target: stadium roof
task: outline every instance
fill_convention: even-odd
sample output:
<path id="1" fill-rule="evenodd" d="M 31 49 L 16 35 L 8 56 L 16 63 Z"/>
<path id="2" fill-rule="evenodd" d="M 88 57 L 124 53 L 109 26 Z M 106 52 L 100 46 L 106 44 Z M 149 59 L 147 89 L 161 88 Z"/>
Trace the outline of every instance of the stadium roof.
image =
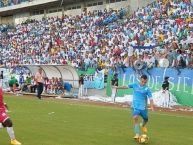
<path id="1" fill-rule="evenodd" d="M 74 88 L 78 88 L 79 86 L 79 77 L 77 72 L 76 69 L 69 65 L 22 65 L 18 67 L 24 67 L 28 69 L 29 69 L 32 74 L 36 74 L 36 73 L 40 67 L 42 69 L 45 76 L 51 79 L 53 77 L 62 78 L 65 82 L 69 82 Z"/>
<path id="2" fill-rule="evenodd" d="M 74 3 L 87 1 L 89 0 L 48 0 L 47 2 L 43 2 L 39 1 L 29 2 L 29 4 L 24 3 L 16 5 L 0 8 L 0 16 L 7 16 L 12 15 L 18 12 L 23 12 L 32 10 L 45 9 L 45 8 L 60 7 L 68 4 L 72 4 Z"/>

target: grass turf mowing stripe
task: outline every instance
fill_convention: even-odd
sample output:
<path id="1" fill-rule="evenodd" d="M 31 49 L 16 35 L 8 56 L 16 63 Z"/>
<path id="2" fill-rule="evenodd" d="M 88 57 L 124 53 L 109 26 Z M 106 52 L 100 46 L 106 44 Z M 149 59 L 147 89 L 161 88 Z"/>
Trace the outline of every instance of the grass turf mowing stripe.
<path id="1" fill-rule="evenodd" d="M 14 123 L 15 132 L 18 139 L 20 141 L 25 145 L 96 145 L 134 145 L 138 144 L 132 139 L 133 134 L 131 113 L 130 109 L 107 106 L 99 106 L 92 104 L 86 104 L 77 101 L 73 102 L 66 100 L 57 100 L 51 99 L 47 100 L 38 100 L 35 98 L 23 97 L 4 97 L 11 110 L 10 115 Z M 150 140 L 149 145 L 177 145 L 186 144 L 190 145 L 193 141 L 191 134 L 193 130 L 191 124 L 193 120 L 192 118 L 175 117 L 172 113 L 169 117 L 166 113 L 150 112 L 150 120 L 148 125 Z M 7 135 L 5 130 L 0 130 L 0 144 L 7 145 L 9 144 Z"/>

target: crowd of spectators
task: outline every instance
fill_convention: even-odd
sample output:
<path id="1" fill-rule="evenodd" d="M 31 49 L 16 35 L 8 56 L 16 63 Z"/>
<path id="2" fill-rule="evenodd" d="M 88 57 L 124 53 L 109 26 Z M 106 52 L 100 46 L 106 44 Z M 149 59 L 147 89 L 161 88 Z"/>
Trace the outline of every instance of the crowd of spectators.
<path id="1" fill-rule="evenodd" d="M 24 2 L 30 2 L 34 0 L 1 0 L 0 3 L 0 8 L 14 5 L 20 4 Z"/>
<path id="2" fill-rule="evenodd" d="M 16 93 L 18 91 L 24 92 L 33 93 L 37 92 L 37 84 L 35 80 L 35 77 L 29 73 L 24 77 L 24 73 L 20 73 L 19 78 L 17 78 L 13 75 L 11 78 L 8 82 L 10 89 L 13 93 Z M 55 77 L 49 78 L 45 77 L 47 78 L 44 78 L 44 85 L 43 92 L 46 94 L 63 95 L 66 93 L 64 92 L 70 92 L 72 88 L 72 85 L 67 82 L 65 82 L 60 78 Z"/>
<path id="3" fill-rule="evenodd" d="M 80 69 L 85 70 L 89 67 L 102 68 L 118 68 L 133 67 L 135 61 L 139 60 L 144 62 L 147 67 L 159 67 L 159 61 L 164 58 L 169 60 L 169 66 L 179 68 L 193 68 L 193 4 L 187 0 L 158 0 L 145 7 L 137 10 L 131 15 L 128 18 L 122 16 L 126 14 L 121 11 L 110 11 L 104 10 L 97 13 L 85 12 L 80 15 L 74 16 L 68 16 L 64 15 L 60 18 L 56 17 L 43 18 L 41 21 L 33 20 L 29 20 L 24 23 L 11 27 L 7 25 L 0 25 L 0 34 L 1 64 L 7 67 L 13 67 L 19 64 L 68 64 Z M 121 13 L 121 17 L 115 17 L 115 15 L 120 16 Z"/>

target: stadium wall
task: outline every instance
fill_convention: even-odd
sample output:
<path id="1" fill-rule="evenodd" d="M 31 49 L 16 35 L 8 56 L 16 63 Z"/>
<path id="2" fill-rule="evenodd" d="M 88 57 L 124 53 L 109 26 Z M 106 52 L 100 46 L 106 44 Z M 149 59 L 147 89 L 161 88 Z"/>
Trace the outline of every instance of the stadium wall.
<path id="1" fill-rule="evenodd" d="M 150 75 L 148 75 L 146 71 L 143 71 L 143 73 L 147 74 L 149 79 L 148 84 L 148 85 L 152 91 L 159 91 L 161 90 L 161 86 L 165 76 L 169 76 L 170 88 L 171 93 L 177 98 L 179 104 L 186 106 L 193 106 L 193 76 L 192 78 L 193 70 L 191 69 L 181 69 L 181 73 L 179 76 L 177 70 L 172 68 L 154 68 L 149 71 L 150 73 Z M 138 75 L 136 75 L 136 72 L 131 68 L 127 68 L 125 74 L 125 79 L 122 78 L 124 78 L 124 74 L 122 73 L 119 74 L 119 85 L 125 85 L 139 81 L 138 80 Z M 117 96 L 123 96 L 126 94 L 132 94 L 132 89 L 119 89 L 117 92 Z M 110 84 L 111 78 L 109 77 L 107 82 L 106 94 L 109 96 L 111 96 L 111 89 Z"/>
<path id="2" fill-rule="evenodd" d="M 29 18 L 30 14 L 29 12 L 24 12 L 26 13 L 19 13 L 15 14 L 15 24 L 18 24 L 25 21 Z"/>
<path id="3" fill-rule="evenodd" d="M 131 11 L 133 12 L 134 11 L 139 8 L 146 6 L 156 0 L 130 0 Z"/>

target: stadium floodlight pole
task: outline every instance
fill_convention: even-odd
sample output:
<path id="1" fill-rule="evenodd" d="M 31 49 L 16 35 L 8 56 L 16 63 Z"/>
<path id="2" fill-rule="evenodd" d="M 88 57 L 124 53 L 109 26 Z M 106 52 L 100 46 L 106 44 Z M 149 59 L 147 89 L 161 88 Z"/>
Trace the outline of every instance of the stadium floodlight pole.
<path id="1" fill-rule="evenodd" d="M 137 8 L 139 8 L 139 0 L 137 0 Z"/>
<path id="2" fill-rule="evenodd" d="M 62 7 L 64 0 L 61 0 L 61 3 L 59 3 L 57 9 L 57 14 L 59 11 L 59 7 Z"/>
<path id="3" fill-rule="evenodd" d="M 61 0 L 61 2 L 60 6 L 62 6 L 64 1 L 65 0 Z"/>

